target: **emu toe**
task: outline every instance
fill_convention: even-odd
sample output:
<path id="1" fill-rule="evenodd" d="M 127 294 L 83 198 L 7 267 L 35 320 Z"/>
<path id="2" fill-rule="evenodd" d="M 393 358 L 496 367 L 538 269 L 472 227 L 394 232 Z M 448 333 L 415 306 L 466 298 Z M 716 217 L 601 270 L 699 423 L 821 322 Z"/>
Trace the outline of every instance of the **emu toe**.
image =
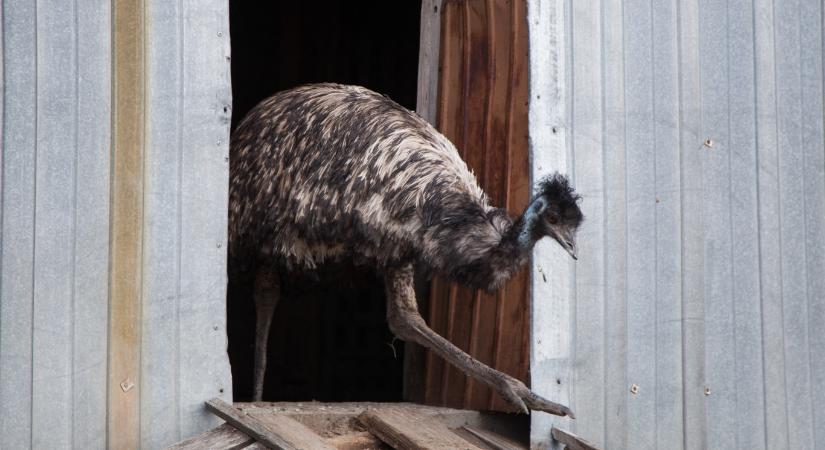
<path id="1" fill-rule="evenodd" d="M 506 400 L 517 408 L 523 413 L 527 413 L 531 410 L 537 411 L 541 411 L 560 416 L 567 416 L 575 420 L 573 412 L 568 407 L 548 400 L 536 394 L 520 381 L 506 375 L 501 381 L 498 391 Z"/>

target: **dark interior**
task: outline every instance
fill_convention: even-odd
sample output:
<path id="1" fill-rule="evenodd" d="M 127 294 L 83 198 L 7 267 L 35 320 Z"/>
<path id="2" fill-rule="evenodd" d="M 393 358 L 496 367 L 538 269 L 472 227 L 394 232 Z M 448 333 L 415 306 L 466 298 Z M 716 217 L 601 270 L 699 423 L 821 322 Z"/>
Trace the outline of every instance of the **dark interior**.
<path id="1" fill-rule="evenodd" d="M 366 1 L 262 2 L 235 0 L 230 2 L 230 19 L 232 50 L 233 128 L 255 104 L 278 91 L 306 83 L 329 81 L 361 85 L 385 94 L 407 108 L 415 109 L 418 57 L 420 1 Z M 397 401 L 402 400 L 403 342 L 393 342 L 385 321 L 385 306 L 382 280 L 371 269 L 342 264 L 324 266 L 311 273 L 294 273 L 283 276 L 283 292 L 272 326 L 264 401 Z M 237 275 L 230 269 L 228 300 L 229 355 L 232 366 L 234 401 L 249 401 L 251 394 L 254 339 L 254 311 L 250 280 Z"/>

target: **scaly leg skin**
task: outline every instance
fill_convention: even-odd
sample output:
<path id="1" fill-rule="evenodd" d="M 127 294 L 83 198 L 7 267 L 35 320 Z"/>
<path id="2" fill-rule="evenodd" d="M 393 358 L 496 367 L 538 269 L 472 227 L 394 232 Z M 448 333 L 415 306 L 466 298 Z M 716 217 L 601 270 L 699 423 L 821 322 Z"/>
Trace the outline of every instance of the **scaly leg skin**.
<path id="1" fill-rule="evenodd" d="M 270 328 L 274 312 L 280 296 L 280 280 L 277 272 L 269 268 L 261 268 L 256 272 L 254 286 L 254 298 L 256 313 L 256 326 L 253 383 L 253 401 L 262 401 L 264 378 L 267 362 L 267 348 Z"/>
<path id="2" fill-rule="evenodd" d="M 411 264 L 395 268 L 388 268 L 385 274 L 385 280 L 387 299 L 387 318 L 391 331 L 399 338 L 405 341 L 410 341 L 431 349 L 437 354 L 470 376 L 486 384 L 499 393 L 505 399 L 526 414 L 531 410 L 542 411 L 561 416 L 575 417 L 571 410 L 565 406 L 550 401 L 535 394 L 520 381 L 510 376 L 495 370 L 475 359 L 430 329 L 418 312 L 413 286 L 413 270 Z"/>

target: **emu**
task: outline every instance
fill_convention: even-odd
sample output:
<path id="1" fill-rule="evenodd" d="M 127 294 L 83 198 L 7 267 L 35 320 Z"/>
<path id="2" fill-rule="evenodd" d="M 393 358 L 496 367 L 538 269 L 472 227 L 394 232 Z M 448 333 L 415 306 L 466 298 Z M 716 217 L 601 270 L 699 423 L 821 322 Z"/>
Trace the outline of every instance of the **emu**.
<path id="1" fill-rule="evenodd" d="M 427 347 L 462 371 L 493 388 L 523 413 L 531 409 L 572 416 L 570 409 L 534 394 L 520 381 L 482 364 L 430 329 L 418 312 L 413 286 L 413 268 L 417 263 L 467 286 L 492 290 L 499 287 L 527 262 L 535 243 L 545 235 L 553 238 L 576 259 L 575 232 L 584 218 L 577 204 L 580 199 L 565 177 L 556 173 L 540 181 L 535 195 L 521 217 L 511 219 L 504 209 L 493 207 L 452 143 L 419 116 L 382 95 L 361 87 L 325 83 L 302 86 L 275 94 L 254 107 L 240 123 L 231 138 L 229 264 L 253 275 L 256 318 L 253 400 L 261 401 L 269 331 L 273 313 L 280 295 L 281 275 L 292 269 L 311 269 L 323 262 L 347 258 L 373 267 L 384 275 L 388 325 L 396 337 Z"/>

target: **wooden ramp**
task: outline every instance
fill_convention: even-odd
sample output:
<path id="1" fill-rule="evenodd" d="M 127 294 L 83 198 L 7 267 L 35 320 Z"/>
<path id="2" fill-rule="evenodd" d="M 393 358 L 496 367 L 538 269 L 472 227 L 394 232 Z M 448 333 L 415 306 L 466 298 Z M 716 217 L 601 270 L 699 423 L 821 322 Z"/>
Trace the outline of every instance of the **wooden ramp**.
<path id="1" fill-rule="evenodd" d="M 290 403 L 227 403 L 219 399 L 207 401 L 207 409 L 226 421 L 223 425 L 170 447 L 176 450 L 217 449 L 237 449 L 252 450 L 270 448 L 274 449 L 327 450 L 387 450 L 391 449 L 412 450 L 461 449 L 474 450 L 527 450 L 527 418 L 519 415 L 492 413 L 400 403 L 326 403 L 312 402 Z M 593 448 L 575 446 L 575 436 L 564 433 L 561 441 L 571 448 Z"/>

